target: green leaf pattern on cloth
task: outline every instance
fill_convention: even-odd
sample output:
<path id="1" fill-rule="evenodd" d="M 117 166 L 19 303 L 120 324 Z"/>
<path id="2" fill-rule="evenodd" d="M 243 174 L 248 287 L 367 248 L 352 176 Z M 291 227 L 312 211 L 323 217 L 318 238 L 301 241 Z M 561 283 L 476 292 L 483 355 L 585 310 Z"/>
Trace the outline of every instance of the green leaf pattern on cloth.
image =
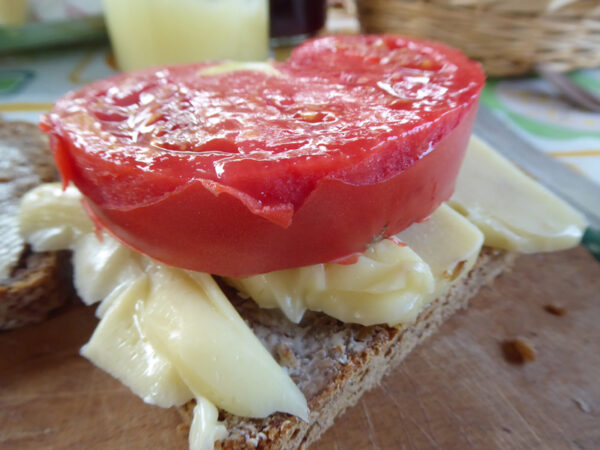
<path id="1" fill-rule="evenodd" d="M 581 110 L 565 101 L 554 88 L 542 79 L 535 77 L 500 79 L 489 80 L 482 94 L 482 103 L 503 119 L 506 124 L 535 147 L 557 158 L 578 172 L 600 184 L 600 114 Z M 569 76 L 574 83 L 600 96 L 600 69 L 574 71 Z M 600 262 L 600 230 L 588 229 L 582 242 Z"/>

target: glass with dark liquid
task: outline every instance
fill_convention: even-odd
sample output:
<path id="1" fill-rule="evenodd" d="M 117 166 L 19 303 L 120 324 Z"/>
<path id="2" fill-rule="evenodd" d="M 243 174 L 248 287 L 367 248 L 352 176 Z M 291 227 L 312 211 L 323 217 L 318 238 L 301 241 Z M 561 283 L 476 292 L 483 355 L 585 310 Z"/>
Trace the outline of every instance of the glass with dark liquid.
<path id="1" fill-rule="evenodd" d="M 294 45 L 309 37 L 314 35 L 325 25 L 326 15 L 326 0 L 270 0 L 270 30 L 271 42 L 273 46 L 290 45 Z"/>

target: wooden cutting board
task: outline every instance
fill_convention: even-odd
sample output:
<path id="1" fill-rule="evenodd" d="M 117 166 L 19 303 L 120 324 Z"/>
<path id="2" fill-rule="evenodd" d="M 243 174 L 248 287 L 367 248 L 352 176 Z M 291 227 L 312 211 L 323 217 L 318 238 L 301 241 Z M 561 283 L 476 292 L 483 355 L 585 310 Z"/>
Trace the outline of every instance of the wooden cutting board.
<path id="1" fill-rule="evenodd" d="M 370 393 L 336 422 L 314 449 L 374 449 L 557 448 L 600 449 L 600 266 L 582 247 L 563 253 L 521 257 L 512 272 L 504 275 L 492 287 L 483 289 L 468 310 L 457 314 L 438 333 L 419 348 L 375 390 Z M 180 421 L 177 412 L 146 405 L 120 384 L 78 356 L 78 349 L 89 337 L 96 323 L 92 309 L 79 306 L 63 310 L 43 324 L 0 334 L 0 447 L 6 449 L 43 448 L 162 448 L 185 449 L 187 440 L 175 430 Z M 526 339 L 535 349 L 536 361 L 518 365 L 506 360 L 501 343 L 516 337 Z M 565 316 L 552 315 L 543 308 L 551 304 L 566 308 Z"/>

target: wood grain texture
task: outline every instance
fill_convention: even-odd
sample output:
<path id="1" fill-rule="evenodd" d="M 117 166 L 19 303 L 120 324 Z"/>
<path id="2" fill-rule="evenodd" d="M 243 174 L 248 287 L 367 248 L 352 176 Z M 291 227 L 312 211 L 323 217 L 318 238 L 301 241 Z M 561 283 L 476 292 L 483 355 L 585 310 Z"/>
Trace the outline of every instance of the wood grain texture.
<path id="1" fill-rule="evenodd" d="M 560 448 L 591 449 L 600 448 L 600 284 L 600 265 L 581 248 L 562 253 L 521 257 L 513 271 L 501 277 L 492 287 L 484 289 L 467 310 L 456 315 L 443 326 L 440 332 L 420 347 L 377 389 L 364 396 L 358 405 L 342 416 L 313 449 L 318 450 L 342 449 L 513 448 Z M 78 349 L 89 337 L 96 323 L 92 309 L 79 306 L 60 311 L 46 323 L 0 334 L 0 447 L 4 449 L 42 448 L 187 448 L 186 439 L 175 431 L 180 421 L 177 412 L 146 405 L 118 382 L 100 371 L 78 355 Z M 502 353 L 502 341 L 522 337 L 535 347 L 536 361 L 521 365 L 509 363 Z M 549 304 L 565 306 L 566 316 L 553 315 L 543 308 Z"/>

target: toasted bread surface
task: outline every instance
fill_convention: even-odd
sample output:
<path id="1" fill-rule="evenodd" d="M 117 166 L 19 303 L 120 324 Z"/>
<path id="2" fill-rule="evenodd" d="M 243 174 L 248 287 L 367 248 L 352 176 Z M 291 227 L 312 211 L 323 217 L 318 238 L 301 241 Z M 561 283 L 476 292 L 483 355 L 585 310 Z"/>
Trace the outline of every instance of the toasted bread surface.
<path id="1" fill-rule="evenodd" d="M 319 313 L 307 313 L 299 325 L 291 323 L 279 311 L 259 309 L 251 299 L 245 300 L 229 293 L 237 309 L 267 348 L 288 371 L 306 397 L 311 411 L 308 423 L 289 415 L 278 413 L 263 419 L 242 418 L 222 412 L 221 417 L 230 433 L 227 438 L 215 444 L 217 449 L 306 449 L 323 433 L 345 409 L 355 404 L 366 391 L 376 386 L 387 373 L 401 362 L 413 348 L 433 333 L 447 318 L 460 309 L 464 308 L 481 287 L 489 283 L 514 261 L 516 254 L 486 248 L 467 277 L 453 287 L 445 296 L 434 301 L 423 310 L 415 322 L 405 327 L 372 326 L 368 327 L 343 323 Z M 190 402 L 179 408 L 185 424 L 191 424 L 194 402 Z"/>

